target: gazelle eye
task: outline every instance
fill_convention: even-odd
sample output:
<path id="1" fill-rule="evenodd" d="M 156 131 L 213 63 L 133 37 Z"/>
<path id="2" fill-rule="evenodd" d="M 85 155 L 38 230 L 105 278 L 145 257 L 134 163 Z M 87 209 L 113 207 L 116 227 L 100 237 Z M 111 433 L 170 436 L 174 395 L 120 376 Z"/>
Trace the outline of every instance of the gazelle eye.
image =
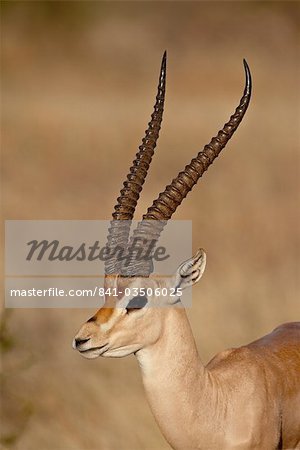
<path id="1" fill-rule="evenodd" d="M 146 296 L 135 296 L 137 297 L 133 297 L 129 302 L 126 307 L 127 313 L 137 309 L 142 309 L 148 302 L 148 300 Z"/>

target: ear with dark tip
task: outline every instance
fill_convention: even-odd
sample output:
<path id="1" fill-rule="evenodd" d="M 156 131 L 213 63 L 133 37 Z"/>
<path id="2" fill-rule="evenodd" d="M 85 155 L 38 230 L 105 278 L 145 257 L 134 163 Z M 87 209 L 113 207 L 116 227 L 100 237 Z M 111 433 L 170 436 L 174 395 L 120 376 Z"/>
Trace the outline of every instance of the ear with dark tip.
<path id="1" fill-rule="evenodd" d="M 145 296 L 135 296 L 137 297 L 133 297 L 129 302 L 126 307 L 127 313 L 128 313 L 133 310 L 140 309 L 141 309 L 147 305 L 148 301 L 147 297 Z"/>
<path id="2" fill-rule="evenodd" d="M 203 274 L 206 266 L 206 255 L 203 249 L 199 249 L 196 254 L 190 259 L 181 264 L 178 268 L 175 275 L 175 282 L 177 289 L 179 286 L 182 290 L 195 284 L 199 281 Z"/>

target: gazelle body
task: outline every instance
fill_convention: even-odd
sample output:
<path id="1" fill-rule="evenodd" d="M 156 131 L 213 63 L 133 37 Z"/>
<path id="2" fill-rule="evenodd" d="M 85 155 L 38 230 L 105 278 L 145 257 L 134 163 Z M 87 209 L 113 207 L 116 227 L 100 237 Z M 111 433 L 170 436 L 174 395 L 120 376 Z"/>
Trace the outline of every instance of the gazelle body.
<path id="1" fill-rule="evenodd" d="M 133 298 L 123 295 L 125 291 L 150 287 L 154 293 L 156 288 L 177 289 L 184 290 L 199 281 L 205 269 L 206 257 L 204 250 L 199 250 L 195 256 L 180 265 L 173 277 L 167 279 L 151 276 L 151 266 L 131 261 L 130 270 L 124 269 L 119 261 L 113 259 L 106 264 L 105 288 L 115 288 L 119 295 L 116 299 L 106 297 L 104 306 L 81 327 L 72 344 L 85 358 L 110 357 L 123 357 L 134 353 L 140 366 L 146 394 L 152 411 L 163 434 L 173 448 L 182 450 L 195 449 L 250 449 L 265 450 L 283 448 L 300 448 L 300 322 L 281 325 L 270 334 L 248 345 L 220 353 L 205 367 L 200 360 L 188 320 L 179 298 L 168 296 L 163 299 L 164 304 L 157 307 L 157 298 L 153 296 L 138 295 Z M 241 121 L 250 100 L 251 82 L 249 69 L 246 64 L 246 87 L 239 106 L 230 120 L 205 149 L 172 182 L 147 211 L 143 219 L 168 220 L 198 179 L 225 145 Z M 159 89 L 155 110 L 145 138 L 124 185 L 113 215 L 115 220 L 110 229 L 107 246 L 114 249 L 120 241 L 126 250 L 130 244 L 128 230 L 120 234 L 119 221 L 124 219 L 131 220 L 144 182 L 158 136 L 162 116 L 165 86 L 165 56 L 161 71 Z M 142 222 L 132 235 L 144 237 L 145 229 Z M 159 231 L 151 234 L 158 241 Z"/>
<path id="2" fill-rule="evenodd" d="M 174 449 L 252 449 L 263 450 L 282 448 L 288 449 L 300 447 L 300 323 L 285 324 L 277 328 L 270 334 L 246 346 L 225 351 L 219 354 L 205 367 L 200 360 L 185 309 L 179 306 L 161 307 L 152 307 L 151 302 L 156 300 L 148 297 L 144 307 L 136 309 L 121 307 L 109 308 L 103 307 L 82 327 L 76 337 L 76 348 L 86 358 L 107 357 L 122 357 L 134 353 L 140 365 L 144 386 L 151 409 L 164 436 Z M 117 287 L 118 291 L 142 287 L 160 288 L 178 285 L 181 274 L 180 269 L 168 286 L 167 282 L 154 279 L 110 279 L 107 286 Z M 185 274 L 180 283 L 182 289 L 189 286 L 204 269 L 205 257 L 201 251 L 200 265 L 195 256 L 188 279 Z M 174 297 L 164 299 L 172 305 Z"/>

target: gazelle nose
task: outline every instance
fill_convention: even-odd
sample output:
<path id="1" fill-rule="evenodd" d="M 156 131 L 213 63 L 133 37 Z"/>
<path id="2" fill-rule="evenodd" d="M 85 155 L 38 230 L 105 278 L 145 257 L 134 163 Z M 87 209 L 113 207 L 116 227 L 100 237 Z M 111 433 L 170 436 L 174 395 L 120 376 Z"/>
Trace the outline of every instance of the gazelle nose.
<path id="1" fill-rule="evenodd" d="M 75 339 L 75 344 L 76 348 L 80 345 L 85 343 L 89 341 L 91 339 L 89 338 L 84 339 L 76 338 Z"/>

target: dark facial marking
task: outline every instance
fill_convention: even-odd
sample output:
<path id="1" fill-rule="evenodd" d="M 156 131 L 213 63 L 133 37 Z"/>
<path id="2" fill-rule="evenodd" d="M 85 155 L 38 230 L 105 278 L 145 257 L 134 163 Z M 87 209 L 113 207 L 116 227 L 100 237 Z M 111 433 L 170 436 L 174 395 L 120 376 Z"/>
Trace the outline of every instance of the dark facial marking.
<path id="1" fill-rule="evenodd" d="M 91 318 L 86 321 L 88 322 L 95 322 L 96 320 L 96 316 L 95 316 L 91 317 Z"/>
<path id="2" fill-rule="evenodd" d="M 133 310 L 140 309 L 147 305 L 148 301 L 147 297 L 145 296 L 137 296 L 133 298 L 132 298 L 127 305 L 126 309 L 128 313 Z"/>

